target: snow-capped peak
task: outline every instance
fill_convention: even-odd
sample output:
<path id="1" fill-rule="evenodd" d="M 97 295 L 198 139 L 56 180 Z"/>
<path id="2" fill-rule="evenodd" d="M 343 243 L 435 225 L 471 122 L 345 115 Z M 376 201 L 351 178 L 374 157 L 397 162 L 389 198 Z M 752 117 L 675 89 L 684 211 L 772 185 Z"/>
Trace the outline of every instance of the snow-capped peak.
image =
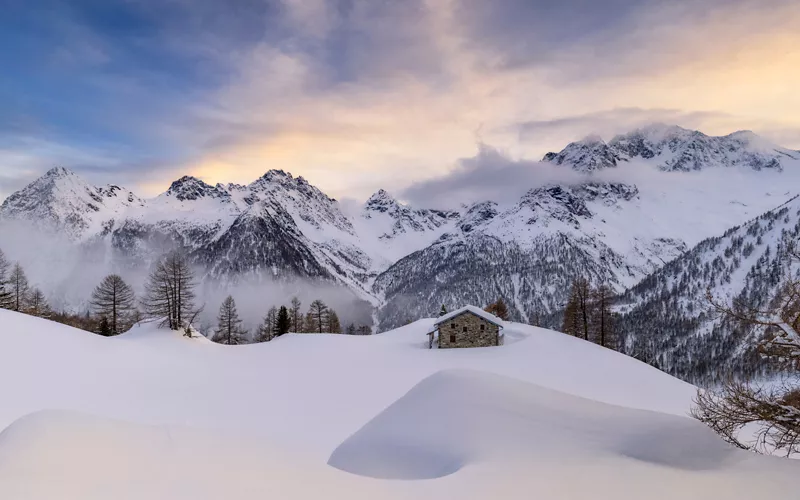
<path id="1" fill-rule="evenodd" d="M 743 166 L 755 170 L 770 169 L 781 170 L 785 160 L 800 159 L 800 152 L 788 150 L 773 144 L 750 131 L 742 131 L 719 137 L 709 136 L 698 131 L 685 129 L 674 125 L 652 124 L 615 137 L 607 143 L 594 136 L 581 141 L 572 143 L 559 153 L 548 153 L 542 160 L 560 165 L 565 164 L 578 171 L 589 172 L 599 169 L 617 166 L 620 161 L 643 160 L 654 163 L 658 169 L 668 171 L 690 171 L 713 167 Z"/>
<path id="2" fill-rule="evenodd" d="M 616 152 L 598 136 L 589 136 L 583 140 L 571 143 L 564 148 L 560 153 L 547 153 L 542 160 L 560 165 L 565 164 L 570 166 L 575 170 L 583 172 L 590 172 L 611 167 L 616 167 L 620 159 Z"/>
<path id="3" fill-rule="evenodd" d="M 218 186 L 212 186 L 195 177 L 186 175 L 173 182 L 165 194 L 168 197 L 174 197 L 181 201 L 188 201 L 195 200 L 206 197 L 219 198 L 229 197 L 229 194 Z"/>
<path id="4" fill-rule="evenodd" d="M 57 178 L 73 176 L 77 176 L 74 172 L 62 166 L 58 166 L 52 168 L 45 173 L 42 177 L 44 179 Z"/>
<path id="5" fill-rule="evenodd" d="M 383 189 L 380 189 L 372 195 L 371 195 L 364 205 L 364 209 L 369 212 L 374 211 L 383 213 L 387 212 L 398 205 L 398 201 Z"/>
<path id="6" fill-rule="evenodd" d="M 56 167 L 51 169 L 23 189 L 9 196 L 0 207 L 0 219 L 24 219 L 36 225 L 63 231 L 71 238 L 80 238 L 84 235 L 99 230 L 103 222 L 114 218 L 119 211 L 125 207 L 141 204 L 141 200 L 131 192 L 114 184 L 103 188 L 92 186 L 72 171 L 63 167 Z"/>

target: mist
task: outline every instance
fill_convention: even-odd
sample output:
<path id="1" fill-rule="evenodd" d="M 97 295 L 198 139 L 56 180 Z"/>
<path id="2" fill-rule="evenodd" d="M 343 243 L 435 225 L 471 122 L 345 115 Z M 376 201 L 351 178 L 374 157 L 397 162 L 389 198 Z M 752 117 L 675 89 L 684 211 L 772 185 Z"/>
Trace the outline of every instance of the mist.
<path id="1" fill-rule="evenodd" d="M 155 241 L 146 249 L 139 248 L 134 256 L 120 256 L 105 239 L 77 243 L 56 232 L 34 227 L 30 224 L 7 220 L 0 222 L 0 246 L 10 262 L 20 262 L 32 287 L 41 288 L 53 310 L 79 314 L 90 312 L 90 298 L 94 289 L 107 274 L 118 274 L 136 291 L 137 299 L 141 299 L 151 267 L 160 256 L 176 247 L 171 241 Z M 244 279 L 238 278 L 221 281 L 206 277 L 206 270 L 199 266 L 192 266 L 196 281 L 196 307 L 203 307 L 197 322 L 202 333 L 212 336 L 220 304 L 229 295 L 234 296 L 244 327 L 252 333 L 262 321 L 270 307 L 288 306 L 294 296 L 301 301 L 304 315 L 313 299 L 321 299 L 338 313 L 343 329 L 351 323 L 373 326 L 372 305 L 346 288 L 333 283 L 300 279 L 276 280 L 269 276 L 262 275 Z"/>
<path id="2" fill-rule="evenodd" d="M 522 159 L 515 160 L 494 147 L 481 143 L 477 154 L 473 157 L 458 160 L 454 169 L 445 175 L 433 179 L 415 183 L 402 192 L 402 197 L 414 206 L 439 209 L 458 209 L 465 205 L 488 200 L 494 201 L 501 205 L 514 203 L 529 190 L 553 184 L 570 185 L 577 185 L 589 182 L 625 182 L 627 177 L 615 169 L 609 169 L 589 174 L 577 172 L 566 166 L 545 162 Z"/>

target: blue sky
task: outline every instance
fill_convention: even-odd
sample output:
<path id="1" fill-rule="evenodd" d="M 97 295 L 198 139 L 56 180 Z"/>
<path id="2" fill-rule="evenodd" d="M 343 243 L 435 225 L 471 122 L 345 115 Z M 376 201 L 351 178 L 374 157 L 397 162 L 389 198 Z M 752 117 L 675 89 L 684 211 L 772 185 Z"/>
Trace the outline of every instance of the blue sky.
<path id="1" fill-rule="evenodd" d="M 800 6 L 790 0 L 606 0 L 497 0 L 362 0 L 226 0 L 30 1 L 4 0 L 0 28 L 0 68 L 0 200 L 56 164 L 72 168 L 92 182 L 123 184 L 148 197 L 164 190 L 173 179 L 188 172 L 210 181 L 248 182 L 272 167 L 303 175 L 334 196 L 364 198 L 381 186 L 400 190 L 415 182 L 449 174 L 486 143 L 511 159 L 531 160 L 591 133 L 607 136 L 656 120 L 722 134 L 746 127 L 788 147 L 800 148 L 800 98 L 793 86 L 800 76 Z"/>

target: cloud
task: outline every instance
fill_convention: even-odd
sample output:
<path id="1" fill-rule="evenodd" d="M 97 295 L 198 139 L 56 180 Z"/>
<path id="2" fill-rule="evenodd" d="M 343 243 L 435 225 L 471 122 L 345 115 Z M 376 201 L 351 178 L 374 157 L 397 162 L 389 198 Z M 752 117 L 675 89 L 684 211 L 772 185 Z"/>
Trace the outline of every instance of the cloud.
<path id="1" fill-rule="evenodd" d="M 485 144 L 479 144 L 479 152 L 473 157 L 460 159 L 453 170 L 446 175 L 422 182 L 416 182 L 402 192 L 402 198 L 408 200 L 412 205 L 420 207 L 446 209 L 456 209 L 464 205 L 488 200 L 504 203 L 516 203 L 523 194 L 532 189 L 550 184 L 576 184 L 587 181 L 587 176 L 578 174 L 568 167 L 560 166 L 544 162 L 512 159 L 498 150 Z"/>
<path id="2" fill-rule="evenodd" d="M 513 161 L 528 161 L 591 133 L 608 136 L 651 121 L 674 123 L 716 135 L 749 128 L 789 147 L 800 148 L 800 105 L 794 83 L 800 78 L 800 37 L 794 28 L 800 20 L 800 6 L 788 0 L 747 0 L 698 2 L 690 0 L 531 1 L 425 0 L 386 2 L 355 0 L 211 1 L 149 0 L 91 5 L 46 0 L 39 11 L 18 2 L 9 14 L 21 28 L 0 29 L 0 42 L 19 48 L 0 55 L 0 63 L 16 77 L 0 89 L 0 135 L 17 134 L 111 160 L 101 164 L 144 195 L 158 194 L 175 177 L 188 172 L 210 181 L 249 182 L 270 168 L 282 168 L 309 179 L 331 195 L 364 198 L 382 186 L 396 190 L 439 177 L 453 168 L 453 160 L 470 154 L 477 139 L 494 145 Z M 50 152 L 19 146 L 5 152 L 31 158 L 31 164 L 51 162 Z M 69 167 L 86 165 L 66 155 L 60 163 Z M 29 166 L 10 166 L 18 177 Z"/>

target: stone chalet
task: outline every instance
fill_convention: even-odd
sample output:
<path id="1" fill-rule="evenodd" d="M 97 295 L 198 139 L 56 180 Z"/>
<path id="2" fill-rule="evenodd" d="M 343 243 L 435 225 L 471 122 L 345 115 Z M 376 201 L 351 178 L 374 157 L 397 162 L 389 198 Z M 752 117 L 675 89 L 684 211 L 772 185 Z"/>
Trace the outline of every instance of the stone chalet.
<path id="1" fill-rule="evenodd" d="M 452 312 L 439 317 L 431 330 L 427 334 L 429 338 L 429 348 L 433 348 L 434 344 L 439 348 L 456 348 L 477 347 L 498 346 L 503 344 L 502 323 L 501 319 L 475 306 L 466 306 Z"/>

